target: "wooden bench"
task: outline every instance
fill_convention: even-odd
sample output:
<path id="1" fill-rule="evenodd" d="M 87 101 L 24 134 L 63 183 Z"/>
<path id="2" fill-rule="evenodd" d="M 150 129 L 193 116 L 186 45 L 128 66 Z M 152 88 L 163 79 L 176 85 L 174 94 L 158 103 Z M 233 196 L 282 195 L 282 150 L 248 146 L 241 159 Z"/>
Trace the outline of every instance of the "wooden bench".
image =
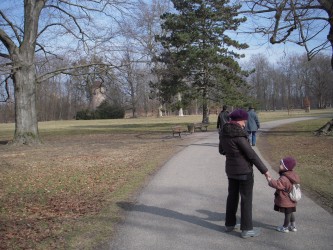
<path id="1" fill-rule="evenodd" d="M 194 126 L 195 131 L 196 129 L 200 129 L 202 131 L 207 131 L 208 125 L 209 127 L 209 123 L 195 123 Z"/>
<path id="2" fill-rule="evenodd" d="M 178 125 L 175 126 L 172 126 L 172 132 L 174 137 L 176 133 L 177 134 L 178 134 L 179 137 L 181 137 L 181 133 L 186 131 L 184 129 L 182 126 Z"/>

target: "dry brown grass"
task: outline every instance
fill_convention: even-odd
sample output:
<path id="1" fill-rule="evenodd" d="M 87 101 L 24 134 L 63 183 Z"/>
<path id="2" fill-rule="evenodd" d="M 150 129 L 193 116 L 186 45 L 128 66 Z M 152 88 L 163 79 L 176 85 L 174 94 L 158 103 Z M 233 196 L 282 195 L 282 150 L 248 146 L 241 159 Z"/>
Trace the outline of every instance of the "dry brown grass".
<path id="1" fill-rule="evenodd" d="M 0 145 L 0 208 L 0 249 L 50 249 L 89 248 L 99 242 L 104 240 L 112 234 L 112 222 L 119 220 L 119 215 L 113 206 L 119 199 L 125 199 L 138 189 L 150 174 L 174 153 L 187 143 L 191 137 L 173 138 L 168 135 L 159 133 L 129 133 L 123 134 L 99 134 L 46 137 L 44 145 L 37 147 L 11 147 Z M 93 233 L 94 237 L 86 236 Z"/>

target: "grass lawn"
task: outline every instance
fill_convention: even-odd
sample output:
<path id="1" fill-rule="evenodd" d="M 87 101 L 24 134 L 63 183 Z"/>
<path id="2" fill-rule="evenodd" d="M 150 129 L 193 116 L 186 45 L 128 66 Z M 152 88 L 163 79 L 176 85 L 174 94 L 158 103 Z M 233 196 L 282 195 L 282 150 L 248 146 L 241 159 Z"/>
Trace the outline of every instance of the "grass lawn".
<path id="1" fill-rule="evenodd" d="M 279 160 L 286 156 L 292 156 L 298 161 L 295 170 L 301 177 L 301 187 L 304 192 L 328 211 L 333 214 L 333 135 L 327 136 L 315 136 L 311 133 L 333 118 L 332 118 L 318 119 L 293 123 L 278 127 L 266 133 L 261 133 L 257 145 L 261 153 L 274 169 L 278 172 Z"/>
<path id="2" fill-rule="evenodd" d="M 131 199 L 157 169 L 176 152 L 196 139 L 192 134 L 181 138 L 173 137 L 171 131 L 171 125 L 179 124 L 185 127 L 188 123 L 201 122 L 201 116 L 181 117 L 147 118 L 111 120 L 81 121 L 52 121 L 39 123 L 39 130 L 44 143 L 36 147 L 23 146 L 13 147 L 4 144 L 13 137 L 14 124 L 0 124 L 0 249 L 89 249 L 101 247 L 100 243 L 108 241 L 113 232 L 115 224 L 121 220 L 121 212 L 115 203 Z M 306 190 L 327 207 L 332 207 L 332 199 L 332 137 L 313 137 L 311 132 L 321 126 L 327 119 L 302 123 L 296 123 L 261 136 L 257 143 L 260 150 L 270 147 L 275 149 L 262 153 L 274 163 L 283 156 L 290 153 L 298 160 L 298 170 Z M 301 116 L 305 114 L 301 111 L 294 111 L 289 114 L 285 112 L 260 112 L 259 116 L 262 122 L 277 119 Z M 207 130 L 216 131 L 216 115 L 211 115 L 210 119 L 212 123 Z M 313 111 L 309 115 L 319 115 L 327 112 L 333 114 L 332 109 L 318 112 Z M 318 197 L 319 190 L 323 195 Z M 292 152 L 288 151 L 292 147 Z"/>

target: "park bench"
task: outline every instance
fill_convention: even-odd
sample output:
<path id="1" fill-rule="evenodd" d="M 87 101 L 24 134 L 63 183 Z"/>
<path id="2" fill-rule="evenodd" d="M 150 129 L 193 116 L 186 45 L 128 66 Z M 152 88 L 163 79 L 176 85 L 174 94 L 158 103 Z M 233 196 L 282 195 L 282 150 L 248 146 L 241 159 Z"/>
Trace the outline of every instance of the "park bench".
<path id="1" fill-rule="evenodd" d="M 209 125 L 209 123 L 195 123 L 194 126 L 194 130 L 199 129 L 202 131 L 207 131 L 207 129 Z"/>
<path id="2" fill-rule="evenodd" d="M 174 137 L 176 133 L 177 134 L 178 134 L 179 137 L 181 137 L 181 133 L 186 132 L 188 131 L 186 130 L 185 130 L 183 126 L 179 125 L 175 125 L 177 126 L 172 126 L 172 132 Z"/>

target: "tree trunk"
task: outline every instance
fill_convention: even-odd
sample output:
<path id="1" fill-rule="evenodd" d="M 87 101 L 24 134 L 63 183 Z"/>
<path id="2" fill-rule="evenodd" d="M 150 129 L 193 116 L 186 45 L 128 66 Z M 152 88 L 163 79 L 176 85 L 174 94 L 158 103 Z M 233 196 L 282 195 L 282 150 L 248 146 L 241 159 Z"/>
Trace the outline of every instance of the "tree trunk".
<path id="1" fill-rule="evenodd" d="M 161 103 L 158 108 L 158 117 L 163 117 L 163 112 L 162 111 L 163 107 Z"/>
<path id="2" fill-rule="evenodd" d="M 333 71 L 333 4 L 332 0 L 318 0 L 319 4 L 321 5 L 322 9 L 326 11 L 328 15 L 328 20 L 330 28 L 328 33 L 327 38 L 331 46 L 331 67 Z"/>
<path id="3" fill-rule="evenodd" d="M 179 111 L 179 112 L 178 116 L 183 117 L 184 116 L 183 112 L 183 108 L 181 106 L 178 111 Z M 179 103 L 181 103 L 182 99 L 181 97 L 181 93 L 179 92 L 178 91 L 177 98 Z"/>
<path id="4" fill-rule="evenodd" d="M 28 65 L 21 65 L 21 67 L 14 72 L 13 76 L 13 80 L 15 88 L 15 131 L 14 135 L 13 144 L 39 144 L 40 140 L 38 130 L 38 123 L 36 107 L 36 78 L 34 64 Z"/>
<path id="5" fill-rule="evenodd" d="M 35 50 L 38 31 L 38 24 L 40 13 L 45 4 L 45 1 L 38 1 L 28 0 L 24 2 L 24 34 L 22 42 L 17 46 L 10 37 L 2 32 L 1 37 L 2 42 L 8 50 L 10 59 L 12 63 L 12 76 L 14 85 L 15 105 L 15 132 L 12 144 L 39 144 L 40 142 L 38 130 L 38 124 L 36 106 L 36 86 L 37 82 L 35 68 Z"/>
<path id="6" fill-rule="evenodd" d="M 323 126 L 317 130 L 315 131 L 314 132 L 315 135 L 318 136 L 322 135 L 326 135 L 330 134 L 333 130 L 333 118 L 332 120 L 328 122 Z"/>
<path id="7" fill-rule="evenodd" d="M 134 103 L 132 110 L 132 118 L 137 118 L 138 117 L 135 105 Z"/>
<path id="8" fill-rule="evenodd" d="M 203 114 L 202 123 L 209 123 L 209 117 L 208 104 L 207 89 L 205 88 L 204 87 L 202 96 L 203 98 Z"/>
<path id="9" fill-rule="evenodd" d="M 331 0 L 318 0 L 318 1 L 323 8 L 327 13 L 328 15 L 328 19 L 330 26 L 329 35 L 328 33 L 327 38 L 331 46 L 332 51 L 331 58 L 331 67 L 333 71 L 333 4 Z"/>

